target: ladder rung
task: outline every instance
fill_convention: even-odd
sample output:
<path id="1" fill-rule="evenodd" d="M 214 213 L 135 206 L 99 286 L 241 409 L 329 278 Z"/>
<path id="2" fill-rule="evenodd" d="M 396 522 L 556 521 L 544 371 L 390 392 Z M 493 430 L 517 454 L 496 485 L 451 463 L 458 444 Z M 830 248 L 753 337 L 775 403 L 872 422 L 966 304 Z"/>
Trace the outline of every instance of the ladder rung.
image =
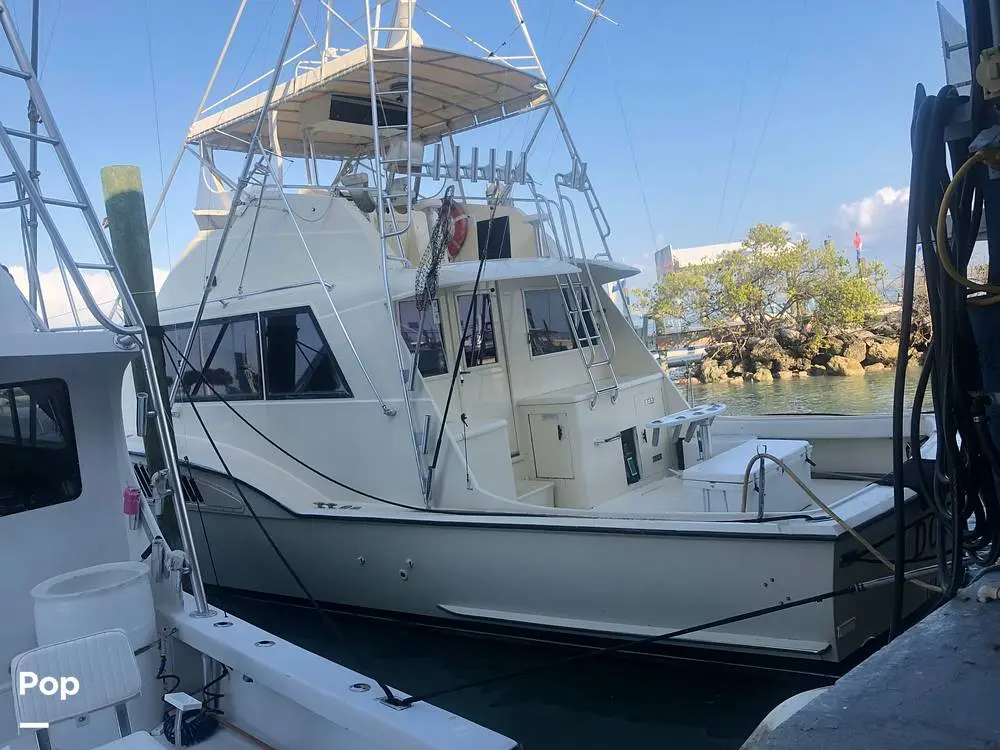
<path id="1" fill-rule="evenodd" d="M 113 271 L 114 267 L 110 265 L 102 263 L 79 262 L 75 264 L 79 269 L 84 270 Z"/>
<path id="2" fill-rule="evenodd" d="M 613 391 L 618 391 L 618 385 L 611 385 L 613 386 L 608 386 L 596 388 L 594 392 L 598 394 Z"/>
<path id="3" fill-rule="evenodd" d="M 4 130 L 9 136 L 32 140 L 53 145 L 59 145 L 59 140 L 52 137 L 40 134 L 34 134 L 27 131 L 24 131 L 11 128 L 5 128 Z"/>
<path id="4" fill-rule="evenodd" d="M 591 368 L 608 365 L 611 365 L 610 360 L 601 360 L 590 363 L 588 367 Z"/>
<path id="5" fill-rule="evenodd" d="M 13 76 L 23 80 L 27 80 L 31 78 L 31 74 L 17 69 L 4 66 L 0 66 L 0 74 Z"/>
<path id="6" fill-rule="evenodd" d="M 4 201 L 0 202 L 0 209 L 18 208 L 19 207 L 26 206 L 30 204 L 30 198 L 24 198 L 16 200 L 8 201 Z"/>
<path id="7" fill-rule="evenodd" d="M 83 209 L 87 208 L 86 204 L 79 202 L 55 198 L 43 197 L 43 202 L 49 205 L 71 208 Z"/>

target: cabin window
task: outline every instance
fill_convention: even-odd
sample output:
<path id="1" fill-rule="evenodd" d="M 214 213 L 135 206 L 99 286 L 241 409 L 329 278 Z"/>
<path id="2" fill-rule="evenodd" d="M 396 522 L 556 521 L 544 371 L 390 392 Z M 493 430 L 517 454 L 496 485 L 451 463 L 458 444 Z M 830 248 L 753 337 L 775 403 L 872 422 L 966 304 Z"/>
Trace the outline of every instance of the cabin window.
<path id="1" fill-rule="evenodd" d="M 214 400 L 216 396 L 213 390 L 228 400 L 249 400 L 262 398 L 261 358 L 259 348 L 259 338 L 256 314 L 225 319 L 206 320 L 199 327 L 187 368 L 183 368 L 182 385 L 177 400 Z M 181 356 L 192 325 L 188 323 L 164 328 L 164 334 L 175 346 L 165 342 L 165 357 L 173 363 L 172 374 L 168 373 L 168 383 L 172 384 L 177 372 L 181 370 Z"/>
<path id="2" fill-rule="evenodd" d="M 267 398 L 272 399 L 315 398 L 352 398 L 353 394 L 338 363 L 316 320 L 308 308 L 261 313 L 263 334 Z"/>
<path id="3" fill-rule="evenodd" d="M 67 387 L 62 380 L 39 380 L 24 383 L 0 384 L 0 517 L 66 502 L 78 497 L 83 492 Z"/>
<path id="4" fill-rule="evenodd" d="M 468 318 L 467 334 L 463 343 L 463 348 L 466 367 L 470 368 L 485 365 L 496 364 L 498 360 L 492 313 L 491 296 L 487 294 L 475 295 L 457 295 L 459 318 L 459 337 L 466 329 L 466 322 Z"/>
<path id="5" fill-rule="evenodd" d="M 572 292 L 568 287 L 561 290 L 556 289 L 536 290 L 526 290 L 524 294 L 529 342 L 532 356 L 539 356 L 574 349 L 577 345 L 571 331 L 569 318 L 562 300 L 569 300 Z M 574 308 L 582 311 L 582 319 L 577 322 L 577 336 L 582 346 L 588 346 L 597 337 L 597 328 L 593 315 L 590 291 L 584 288 L 580 290 L 582 297 L 581 303 Z"/>
<path id="6" fill-rule="evenodd" d="M 422 314 L 417 308 L 415 301 L 405 301 L 398 303 L 400 331 L 411 354 L 416 353 L 419 336 L 418 369 L 425 378 L 448 373 L 447 355 L 444 344 L 443 328 L 438 301 L 434 299 L 423 317 L 423 325 L 421 329 Z"/>
<path id="7" fill-rule="evenodd" d="M 501 216 L 477 222 L 477 235 L 480 259 L 496 259 L 511 258 L 511 242 L 509 222 L 509 217 Z"/>

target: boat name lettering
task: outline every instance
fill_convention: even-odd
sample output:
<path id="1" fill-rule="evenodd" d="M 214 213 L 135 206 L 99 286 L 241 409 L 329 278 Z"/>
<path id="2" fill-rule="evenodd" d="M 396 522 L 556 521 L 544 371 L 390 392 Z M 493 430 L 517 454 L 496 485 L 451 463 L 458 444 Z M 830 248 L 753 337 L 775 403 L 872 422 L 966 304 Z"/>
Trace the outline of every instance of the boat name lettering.
<path id="1" fill-rule="evenodd" d="M 341 504 L 329 502 L 314 502 L 315 508 L 332 510 L 336 509 L 341 510 L 362 510 L 362 505 L 345 504 Z"/>

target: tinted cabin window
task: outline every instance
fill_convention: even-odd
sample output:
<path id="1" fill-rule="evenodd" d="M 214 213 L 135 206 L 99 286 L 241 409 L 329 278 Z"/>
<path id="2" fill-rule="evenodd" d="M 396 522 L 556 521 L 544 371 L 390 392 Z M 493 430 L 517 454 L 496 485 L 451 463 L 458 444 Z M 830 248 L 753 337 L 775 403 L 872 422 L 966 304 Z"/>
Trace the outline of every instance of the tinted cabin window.
<path id="1" fill-rule="evenodd" d="M 417 350 L 417 342 L 419 338 L 418 369 L 422 376 L 427 377 L 448 373 L 447 357 L 443 340 L 443 331 L 438 301 L 434 300 L 423 316 L 423 325 L 421 329 L 421 314 L 414 301 L 405 301 L 398 303 L 401 333 L 411 354 Z"/>
<path id="2" fill-rule="evenodd" d="M 307 307 L 292 310 L 261 313 L 263 332 L 267 397 L 277 399 L 306 398 L 352 398 L 353 394 L 319 326 Z"/>
<path id="3" fill-rule="evenodd" d="M 165 358 L 174 364 L 168 370 L 168 383 L 172 384 L 177 372 L 183 369 L 182 388 L 178 395 L 179 400 L 211 400 L 216 398 L 213 389 L 228 400 L 262 399 L 261 360 L 256 315 L 246 316 L 206 321 L 200 325 L 186 368 L 180 368 L 181 357 L 191 326 L 186 324 L 165 328 L 164 333 L 174 345 L 164 342 Z"/>
<path id="4" fill-rule="evenodd" d="M 60 380 L 44 380 L 15 384 L 0 384 L 0 517 L 69 501 L 80 496 L 82 489 L 79 465 L 66 384 Z"/>
<path id="5" fill-rule="evenodd" d="M 511 243 L 509 223 L 509 217 L 502 216 L 477 222 L 477 235 L 479 251 L 479 258 L 498 259 L 511 257 Z"/>
<path id="6" fill-rule="evenodd" d="M 468 319 L 468 331 L 463 343 L 464 357 L 467 368 L 498 363 L 492 314 L 491 299 L 490 294 L 478 294 L 474 299 L 472 295 L 461 295 L 457 297 L 459 316 L 459 337 L 466 328 L 466 323 Z"/>
<path id="7" fill-rule="evenodd" d="M 524 292 L 528 334 L 532 356 L 538 356 L 576 348 L 568 319 L 560 295 L 560 291 L 556 289 L 548 290 L 528 290 Z"/>

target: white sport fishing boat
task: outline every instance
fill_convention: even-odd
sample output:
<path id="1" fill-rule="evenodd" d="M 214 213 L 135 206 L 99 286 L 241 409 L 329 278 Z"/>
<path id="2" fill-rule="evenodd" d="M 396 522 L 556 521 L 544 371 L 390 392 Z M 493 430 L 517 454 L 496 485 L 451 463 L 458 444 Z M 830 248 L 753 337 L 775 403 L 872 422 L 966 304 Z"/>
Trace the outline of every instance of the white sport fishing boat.
<path id="1" fill-rule="evenodd" d="M 153 362 L 148 338 L 127 288 L 17 34 L 7 3 L 0 0 L 0 23 L 14 55 L 0 67 L 0 83 L 19 88 L 4 101 L 23 101 L 27 92 L 40 118 L 29 133 L 0 122 L 0 148 L 10 164 L 4 208 L 21 209 L 26 229 L 41 224 L 67 281 L 95 325 L 50 326 L 38 273 L 36 231 L 25 231 L 29 291 L 23 295 L 7 267 L 0 267 L 0 662 L 10 665 L 9 677 L 0 677 L 0 746 L 1 750 L 200 747 L 208 750 L 338 748 L 441 750 L 517 747 L 513 741 L 424 703 L 403 706 L 386 698 L 380 683 L 313 654 L 208 604 L 183 502 L 174 504 L 185 549 L 172 551 L 164 543 L 155 512 L 135 487 L 120 414 L 120 383 L 125 368 L 141 354 L 145 365 Z M 57 208 L 82 218 L 97 243 L 97 261 L 85 261 L 69 250 L 52 216 Z M 115 316 L 95 300 L 86 280 L 100 269 L 120 294 Z M 166 485 L 181 488 L 176 457 L 167 451 Z M 45 196 L 32 178 L 41 160 L 54 168 L 44 173 Z M 13 142 L 29 140 L 32 157 L 23 160 Z M 158 418 L 159 433 L 169 448 L 168 418 Z"/>
<path id="2" fill-rule="evenodd" d="M 413 25 L 418 2 L 357 3 L 361 21 L 346 27 L 360 46 L 344 49 L 313 41 L 315 60 L 285 56 L 258 93 L 238 92 L 197 113 L 184 148 L 200 160 L 201 194 L 194 212 L 199 231 L 158 292 L 178 448 L 191 472 L 188 499 L 204 518 L 194 535 L 217 562 L 210 584 L 278 596 L 302 596 L 252 517 L 251 507 L 317 599 L 340 607 L 459 627 L 560 639 L 640 638 L 864 582 L 887 571 L 858 540 L 862 536 L 891 556 L 893 532 L 892 443 L 890 415 L 731 418 L 722 403 L 691 407 L 649 354 L 631 322 L 624 281 L 639 271 L 612 258 L 609 225 L 516 0 L 510 2 L 524 54 L 509 39 L 503 56 L 475 40 L 469 53 L 428 46 Z M 691 655 L 806 662 L 819 669 L 843 661 L 889 627 L 892 588 L 878 588 L 691 634 L 670 643 Z M 924 502 L 906 492 L 907 569 L 935 557 L 934 522 Z M 530 170 L 527 155 L 548 114 L 563 138 L 566 171 L 545 177 Z M 516 116 L 540 120 L 517 154 L 467 141 Z M 911 613 L 932 594 L 908 585 L 903 611 Z M 149 491 L 140 441 L 130 441 L 138 478 Z M 243 172 L 230 178 L 221 165 L 243 153 Z M 426 12 L 427 29 L 446 21 Z M 601 19 L 599 3 L 585 29 Z M 922 422 L 920 442 L 934 427 Z"/>

